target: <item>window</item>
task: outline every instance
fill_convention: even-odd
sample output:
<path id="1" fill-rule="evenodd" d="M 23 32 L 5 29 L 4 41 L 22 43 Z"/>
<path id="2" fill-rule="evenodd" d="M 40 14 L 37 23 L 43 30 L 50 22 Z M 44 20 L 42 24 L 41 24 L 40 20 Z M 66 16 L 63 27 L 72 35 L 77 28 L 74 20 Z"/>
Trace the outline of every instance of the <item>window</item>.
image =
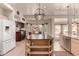
<path id="1" fill-rule="evenodd" d="M 72 24 L 72 36 L 77 36 L 77 24 Z"/>
<path id="2" fill-rule="evenodd" d="M 55 25 L 55 37 L 58 38 L 59 38 L 61 30 L 61 26 L 59 25 Z"/>
<path id="3" fill-rule="evenodd" d="M 68 25 L 63 25 L 63 33 L 64 35 L 68 35 Z"/>

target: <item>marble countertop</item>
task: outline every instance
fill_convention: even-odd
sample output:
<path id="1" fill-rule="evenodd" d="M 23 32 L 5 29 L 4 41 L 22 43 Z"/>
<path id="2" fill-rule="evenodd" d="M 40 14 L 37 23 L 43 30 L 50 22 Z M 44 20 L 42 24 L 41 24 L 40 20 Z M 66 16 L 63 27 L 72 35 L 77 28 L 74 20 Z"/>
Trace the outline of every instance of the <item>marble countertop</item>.
<path id="1" fill-rule="evenodd" d="M 65 36 L 71 37 L 71 39 L 75 39 L 79 40 L 79 36 L 73 35 L 72 36 L 64 35 Z"/>
<path id="2" fill-rule="evenodd" d="M 27 39 L 52 39 L 52 37 L 48 35 L 42 34 L 31 34 L 33 35 L 29 35 L 28 34 Z"/>

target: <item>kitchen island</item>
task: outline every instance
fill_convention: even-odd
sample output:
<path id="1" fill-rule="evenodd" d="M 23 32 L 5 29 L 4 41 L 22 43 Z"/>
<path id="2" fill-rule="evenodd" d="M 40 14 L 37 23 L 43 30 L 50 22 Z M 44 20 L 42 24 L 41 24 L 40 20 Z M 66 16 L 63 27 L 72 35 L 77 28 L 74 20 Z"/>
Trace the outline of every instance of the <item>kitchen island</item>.
<path id="1" fill-rule="evenodd" d="M 79 37 L 77 36 L 72 36 L 62 35 L 61 37 L 60 44 L 62 48 L 63 48 L 70 53 L 75 56 L 79 56 Z"/>
<path id="2" fill-rule="evenodd" d="M 53 38 L 51 36 L 43 34 L 30 34 L 32 35 L 28 35 L 26 41 L 26 55 L 29 56 L 49 56 L 53 55 L 53 51 L 54 53 L 53 48 Z"/>

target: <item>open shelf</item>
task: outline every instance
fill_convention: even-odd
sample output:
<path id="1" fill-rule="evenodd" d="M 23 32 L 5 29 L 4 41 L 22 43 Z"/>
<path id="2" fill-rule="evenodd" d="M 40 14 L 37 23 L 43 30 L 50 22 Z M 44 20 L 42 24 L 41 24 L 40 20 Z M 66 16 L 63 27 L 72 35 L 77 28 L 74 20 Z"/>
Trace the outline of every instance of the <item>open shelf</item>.
<path id="1" fill-rule="evenodd" d="M 30 48 L 50 48 L 52 46 L 30 46 Z"/>
<path id="2" fill-rule="evenodd" d="M 27 52 L 29 53 L 26 52 L 27 55 L 30 56 L 49 56 L 53 55 L 53 39 L 45 39 L 47 40 L 41 39 L 36 39 L 32 40 L 34 39 L 29 39 L 27 43 L 26 42 L 26 46 L 30 51 Z M 25 50 L 27 51 L 27 49 Z"/>
<path id="3" fill-rule="evenodd" d="M 42 52 L 44 51 L 40 52 L 34 52 L 36 51 L 28 53 L 31 54 L 49 54 L 49 52 Z"/>

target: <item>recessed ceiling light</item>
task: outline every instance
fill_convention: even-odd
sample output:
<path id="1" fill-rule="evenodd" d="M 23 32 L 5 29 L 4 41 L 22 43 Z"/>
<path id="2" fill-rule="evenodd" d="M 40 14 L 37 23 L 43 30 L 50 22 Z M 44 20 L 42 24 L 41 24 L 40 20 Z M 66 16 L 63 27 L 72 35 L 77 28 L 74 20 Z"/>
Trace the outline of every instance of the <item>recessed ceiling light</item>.
<path id="1" fill-rule="evenodd" d="M 55 8 L 58 10 L 60 8 Z"/>
<path id="2" fill-rule="evenodd" d="M 46 8 L 46 6 L 43 7 Z"/>

